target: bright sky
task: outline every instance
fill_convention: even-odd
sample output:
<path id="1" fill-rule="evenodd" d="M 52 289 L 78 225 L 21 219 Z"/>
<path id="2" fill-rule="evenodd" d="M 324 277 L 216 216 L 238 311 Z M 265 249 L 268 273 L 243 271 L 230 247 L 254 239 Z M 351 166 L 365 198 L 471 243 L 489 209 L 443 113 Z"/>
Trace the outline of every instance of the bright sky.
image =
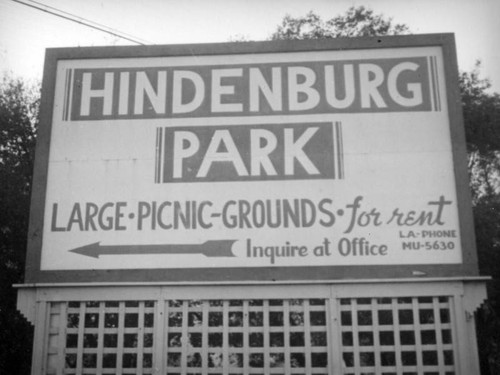
<path id="1" fill-rule="evenodd" d="M 391 18 L 396 22 L 408 25 L 414 34 L 428 33 L 455 32 L 459 65 L 460 70 L 471 71 L 476 60 L 482 60 L 482 76 L 490 78 L 494 91 L 500 92 L 500 0 L 367 0 L 361 1 L 343 0 L 126 0 L 36 0 L 39 2 L 102 24 L 156 44 L 225 42 L 241 36 L 250 40 L 266 40 L 285 15 L 302 16 L 312 9 L 326 20 L 344 12 L 352 5 L 364 5 Z M 28 7 L 10 0 L 0 0 L 0 72 L 10 71 L 17 75 L 32 79 L 42 79 L 44 49 L 48 47 L 67 47 L 76 46 L 123 45 L 132 44 L 109 35 Z"/>

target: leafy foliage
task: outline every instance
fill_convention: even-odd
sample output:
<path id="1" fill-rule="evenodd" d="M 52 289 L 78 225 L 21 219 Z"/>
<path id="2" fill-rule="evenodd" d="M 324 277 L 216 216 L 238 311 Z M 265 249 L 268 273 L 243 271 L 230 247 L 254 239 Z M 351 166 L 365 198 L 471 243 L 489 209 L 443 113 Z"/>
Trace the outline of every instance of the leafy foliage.
<path id="1" fill-rule="evenodd" d="M 488 299 L 481 307 L 476 315 L 478 345 L 481 369 L 481 374 L 486 375 L 500 374 L 500 196 L 497 194 L 489 196 L 484 196 L 474 205 L 474 211 L 477 251 L 478 249 L 478 261 L 481 274 L 487 275 L 492 277 L 492 281 L 488 283 Z"/>
<path id="2" fill-rule="evenodd" d="M 480 351 L 482 375 L 500 373 L 500 300 L 500 95 L 496 93 L 489 94 L 490 81 L 480 78 L 480 63 L 478 63 L 472 72 L 462 72 L 459 77 L 469 162 L 470 184 L 472 195 L 480 274 L 491 276 L 493 280 L 488 285 L 488 300 L 477 313 L 479 353 Z M 326 21 L 312 11 L 305 16 L 294 18 L 287 15 L 272 35 L 271 39 L 299 40 L 304 39 L 374 36 L 408 34 L 410 30 L 406 25 L 394 24 L 391 18 L 386 18 L 382 15 L 377 15 L 370 9 L 361 6 L 350 8 L 345 14 L 336 16 Z"/>
<path id="3" fill-rule="evenodd" d="M 0 296 L 0 331 L 2 335 L 0 342 L 0 374 L 30 374 L 32 328 L 16 310 L 16 292 L 11 284 L 22 283 L 28 226 L 29 204 L 36 132 L 38 121 L 39 89 L 37 85 L 28 85 L 21 80 L 6 76 L 0 83 Z M 473 200 L 480 273 L 492 276 L 493 280 L 488 287 L 489 300 L 483 305 L 478 316 L 478 337 L 483 375 L 500 373 L 500 163 L 500 95 L 488 93 L 489 81 L 481 78 L 479 63 L 471 73 L 461 73 L 459 79 L 465 124 Z M 362 6 L 349 8 L 345 14 L 336 16 L 326 21 L 312 11 L 302 17 L 294 18 L 287 15 L 270 38 L 289 40 L 406 34 L 410 32 L 406 25 L 393 23 L 391 18 L 376 14 L 371 10 Z M 241 41 L 244 37 L 236 37 L 233 41 Z"/>
<path id="4" fill-rule="evenodd" d="M 20 233 L 25 234 L 28 223 L 30 190 L 33 165 L 39 101 L 37 87 L 27 87 L 23 81 L 5 77 L 0 85 L 0 178 L 3 182 L 0 186 L 0 205 L 2 213 L 0 217 L 0 230 L 1 240 L 0 245 L 2 261 L 0 267 L 6 267 L 6 273 L 12 273 L 16 282 L 21 282 L 24 269 L 24 255 L 26 240 L 26 235 L 21 236 Z"/>
<path id="5" fill-rule="evenodd" d="M 479 62 L 471 73 L 460 73 L 460 85 L 469 163 L 470 182 L 472 195 L 479 268 L 481 274 L 491 276 L 493 280 L 487 284 L 488 290 L 488 299 L 478 312 L 477 317 L 478 343 L 481 362 L 481 374 L 500 374 L 500 94 L 487 92 L 491 85 L 488 80 L 480 78 L 480 65 Z"/>
<path id="6" fill-rule="evenodd" d="M 37 86 L 28 86 L 21 80 L 5 76 L 0 84 L 0 240 L 0 318 L 0 331 L 2 335 L 0 342 L 0 374 L 29 374 L 30 370 L 32 337 L 32 328 L 16 309 L 16 290 L 12 288 L 12 284 L 21 283 L 23 279 L 28 226 L 30 193 L 39 102 L 39 90 Z"/>
<path id="7" fill-rule="evenodd" d="M 482 198 L 486 198 L 500 194 L 500 96 L 497 92 L 493 94 L 487 93 L 491 85 L 487 79 L 480 78 L 480 62 L 477 62 L 475 69 L 471 73 L 463 72 L 459 78 L 468 152 L 469 156 L 469 168 L 471 175 L 471 189 L 475 204 Z"/>
<path id="8" fill-rule="evenodd" d="M 393 23 L 391 18 L 387 18 L 380 14 L 374 14 L 373 10 L 361 6 L 357 7 L 352 7 L 343 15 L 339 15 L 325 21 L 318 15 L 311 10 L 306 16 L 294 18 L 289 15 L 285 16 L 281 24 L 271 36 L 271 40 L 293 40 L 346 37 L 355 37 L 409 34 L 409 29 L 406 25 Z"/>

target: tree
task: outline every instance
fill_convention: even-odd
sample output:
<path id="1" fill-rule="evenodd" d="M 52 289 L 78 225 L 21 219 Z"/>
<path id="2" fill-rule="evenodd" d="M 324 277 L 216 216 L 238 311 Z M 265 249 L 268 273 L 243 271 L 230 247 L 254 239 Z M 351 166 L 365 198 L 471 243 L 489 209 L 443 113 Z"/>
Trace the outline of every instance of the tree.
<path id="1" fill-rule="evenodd" d="M 394 24 L 391 18 L 387 18 L 380 14 L 374 14 L 373 10 L 360 6 L 349 8 L 345 14 L 336 16 L 326 21 L 322 20 L 322 18 L 311 10 L 306 16 L 294 18 L 289 15 L 286 15 L 277 29 L 271 36 L 271 40 L 296 40 L 326 38 L 349 37 L 377 36 L 388 35 L 400 35 L 409 33 L 409 28 L 403 24 Z"/>
<path id="2" fill-rule="evenodd" d="M 500 95 L 496 93 L 491 94 L 487 92 L 491 85 L 488 80 L 480 78 L 480 62 L 471 73 L 462 72 L 459 78 L 468 152 L 470 181 L 472 195 L 479 268 L 481 274 L 491 276 L 493 281 L 488 284 L 488 299 L 477 314 L 478 342 L 483 374 L 500 374 Z"/>
<path id="3" fill-rule="evenodd" d="M 16 309 L 17 292 L 11 285 L 23 282 L 28 227 L 30 195 L 36 133 L 38 121 L 39 89 L 37 85 L 28 85 L 21 80 L 6 76 L 0 83 L 0 235 L 0 303 L 0 331 L 2 335 L 0 342 L 0 374 L 30 374 L 32 338 L 33 331 L 31 326 Z"/>
<path id="4" fill-rule="evenodd" d="M 29 204 L 36 132 L 38 124 L 39 89 L 38 85 L 29 85 L 18 79 L 4 77 L 0 84 L 0 293 L 0 331 L 2 335 L 0 342 L 0 374 L 29 374 L 31 360 L 32 328 L 16 310 L 16 292 L 11 285 L 22 282 L 28 229 Z M 500 130 L 500 98 L 498 94 L 488 94 L 489 82 L 480 78 L 479 65 L 472 72 L 460 74 L 460 81 L 468 150 L 480 272 L 493 277 L 493 282 L 489 284 L 489 299 L 478 315 L 478 337 L 484 375 L 500 373 L 500 202 L 499 180 Z M 305 39 L 406 34 L 410 32 L 407 26 L 393 23 L 392 19 L 376 14 L 371 10 L 361 6 L 351 8 L 343 15 L 336 16 L 326 21 L 312 11 L 303 17 L 286 16 L 270 39 Z"/>
<path id="5" fill-rule="evenodd" d="M 488 283 L 488 299 L 481 307 L 476 315 L 478 347 L 481 361 L 481 374 L 486 375 L 500 374 L 500 266 L 500 200 L 498 194 L 490 196 L 483 196 L 474 206 L 474 213 L 477 251 L 480 273 L 492 277 L 492 282 Z"/>
<path id="6" fill-rule="evenodd" d="M 479 269 L 481 274 L 491 276 L 493 280 L 488 285 L 488 299 L 477 314 L 478 342 L 482 375 L 500 374 L 500 95 L 487 93 L 491 83 L 486 79 L 480 78 L 480 64 L 478 63 L 472 72 L 461 72 L 459 79 L 469 162 L 470 184 L 473 200 L 473 210 L 477 243 Z M 394 24 L 391 19 L 375 13 L 371 10 L 361 6 L 349 8 L 345 14 L 336 16 L 326 21 L 312 11 L 305 16 L 294 18 L 287 15 L 269 39 L 275 40 L 279 39 L 294 40 L 345 37 L 356 37 L 407 34 L 411 32 L 406 25 Z"/>
<path id="7" fill-rule="evenodd" d="M 492 86 L 488 80 L 480 78 L 480 62 L 477 62 L 474 70 L 470 73 L 462 72 L 459 78 L 468 152 L 469 160 L 469 169 L 471 173 L 471 188 L 474 203 L 478 203 L 482 199 L 487 199 L 497 196 L 500 192 L 500 95 L 496 93 L 490 95 L 487 90 Z"/>

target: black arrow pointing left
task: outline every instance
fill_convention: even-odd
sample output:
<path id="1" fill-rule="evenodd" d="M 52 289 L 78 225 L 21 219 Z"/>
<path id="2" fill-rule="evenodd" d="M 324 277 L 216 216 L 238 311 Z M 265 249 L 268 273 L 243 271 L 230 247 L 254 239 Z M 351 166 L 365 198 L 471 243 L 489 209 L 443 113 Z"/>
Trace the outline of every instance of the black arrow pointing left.
<path id="1" fill-rule="evenodd" d="M 70 250 L 68 251 L 87 256 L 97 258 L 103 255 L 128 255 L 151 254 L 201 254 L 210 257 L 234 257 L 232 250 L 232 246 L 237 240 L 211 240 L 201 244 L 176 244 L 122 245 L 103 245 L 99 242 L 90 244 Z"/>

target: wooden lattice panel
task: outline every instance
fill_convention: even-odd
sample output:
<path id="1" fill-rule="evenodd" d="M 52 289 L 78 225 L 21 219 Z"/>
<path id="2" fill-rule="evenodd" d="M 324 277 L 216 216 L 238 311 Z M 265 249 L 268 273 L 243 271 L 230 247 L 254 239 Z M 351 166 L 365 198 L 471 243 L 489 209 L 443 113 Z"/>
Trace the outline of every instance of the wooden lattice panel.
<path id="1" fill-rule="evenodd" d="M 328 374 L 328 351 L 326 303 L 321 299 L 301 300 L 234 300 L 182 301 L 176 300 L 168 302 L 168 324 L 167 373 L 173 375 L 202 373 L 207 374 Z"/>
<path id="2" fill-rule="evenodd" d="M 297 374 L 318 375 L 458 375 L 454 299 L 447 296 L 365 298 L 316 298 L 216 299 L 211 296 L 206 299 L 163 299 L 139 301 L 57 301 L 47 303 L 45 347 L 45 358 L 41 374 L 98 375 L 142 374 L 187 375 L 279 375 Z"/>
<path id="3" fill-rule="evenodd" d="M 114 302 L 82 302 L 52 303 L 51 310 L 51 333 L 57 334 L 63 345 L 52 359 L 49 351 L 48 373 L 58 372 L 50 370 L 62 367 L 59 361 L 64 360 L 64 374 L 101 374 L 105 375 L 118 374 L 153 374 L 153 330 L 155 318 L 153 301 L 138 301 Z"/>
<path id="4" fill-rule="evenodd" d="M 341 336 L 345 375 L 375 374 L 436 375 L 455 375 L 452 321 L 450 298 L 444 297 L 416 297 L 411 298 L 370 298 L 340 299 L 341 323 Z"/>

